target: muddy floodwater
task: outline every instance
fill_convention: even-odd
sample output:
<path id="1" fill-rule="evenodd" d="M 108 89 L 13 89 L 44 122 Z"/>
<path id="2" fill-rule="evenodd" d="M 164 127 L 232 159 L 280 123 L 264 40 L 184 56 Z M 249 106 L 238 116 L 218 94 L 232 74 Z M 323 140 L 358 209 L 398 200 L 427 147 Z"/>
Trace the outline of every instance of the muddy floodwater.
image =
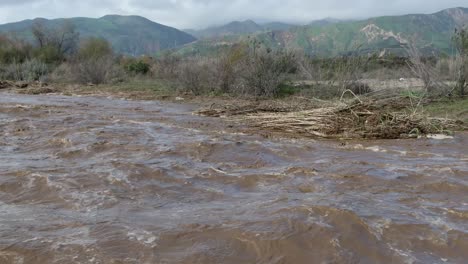
<path id="1" fill-rule="evenodd" d="M 109 263 L 372 263 L 468 263 L 468 134 L 460 133 L 450 139 L 389 140 L 375 141 L 336 141 L 272 138 L 246 133 L 240 125 L 227 124 L 221 119 L 193 116 L 194 106 L 149 101 L 141 102 L 91 97 L 33 96 L 0 93 L 0 264 Z"/>

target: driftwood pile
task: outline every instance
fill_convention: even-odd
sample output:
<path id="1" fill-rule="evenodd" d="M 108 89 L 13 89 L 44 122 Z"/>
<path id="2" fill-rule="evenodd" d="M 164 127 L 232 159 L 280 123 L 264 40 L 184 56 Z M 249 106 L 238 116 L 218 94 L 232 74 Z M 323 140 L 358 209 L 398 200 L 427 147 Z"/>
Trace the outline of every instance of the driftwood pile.
<path id="1" fill-rule="evenodd" d="M 297 136 L 328 138 L 380 138 L 391 139 L 413 137 L 428 134 L 446 133 L 461 126 L 461 124 L 453 120 L 427 117 L 419 111 L 409 111 L 407 104 L 400 99 L 378 101 L 369 99 L 365 101 L 357 100 L 347 104 L 341 102 L 334 105 L 312 109 L 293 111 L 282 109 L 278 111 L 255 107 L 237 108 L 206 109 L 198 111 L 199 115 L 214 116 L 223 116 L 237 122 L 243 122 L 253 127 L 266 130 L 275 133 Z"/>
<path id="2" fill-rule="evenodd" d="M 50 86 L 46 83 L 40 82 L 23 82 L 1 81 L 0 79 L 0 89 L 17 89 L 18 94 L 19 93 L 26 94 L 38 94 L 53 93 L 57 91 L 54 88 Z"/>
<path id="3" fill-rule="evenodd" d="M 5 81 L 1 81 L 0 79 L 0 89 L 13 88 L 27 88 L 29 85 L 29 83 L 25 82 L 19 82 Z"/>

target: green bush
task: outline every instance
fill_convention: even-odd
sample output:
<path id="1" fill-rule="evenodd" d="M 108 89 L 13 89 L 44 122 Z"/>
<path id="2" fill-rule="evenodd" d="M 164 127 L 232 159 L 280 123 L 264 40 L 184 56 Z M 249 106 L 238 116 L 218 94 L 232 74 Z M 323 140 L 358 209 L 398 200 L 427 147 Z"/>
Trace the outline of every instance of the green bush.
<path id="1" fill-rule="evenodd" d="M 34 58 L 44 63 L 49 64 L 60 64 L 64 59 L 64 55 L 56 47 L 50 46 L 46 46 L 35 49 L 33 53 Z"/>
<path id="2" fill-rule="evenodd" d="M 8 64 L 16 62 L 21 62 L 25 61 L 28 57 L 28 55 L 23 51 L 18 49 L 10 48 L 5 48 L 7 49 L 0 48 L 0 63 L 3 64 Z"/>
<path id="3" fill-rule="evenodd" d="M 148 73 L 150 69 L 150 65 L 140 60 L 134 62 L 132 62 L 125 66 L 126 71 L 132 74 L 139 74 L 144 75 Z"/>
<path id="4" fill-rule="evenodd" d="M 24 41 L 10 38 L 4 35 L 0 35 L 0 64 L 21 63 L 27 60 L 31 55 L 32 46 Z"/>
<path id="5" fill-rule="evenodd" d="M 279 85 L 278 90 L 277 96 L 280 97 L 285 97 L 290 96 L 295 94 L 299 91 L 298 87 L 294 86 L 290 84 L 284 83 L 283 83 Z"/>
<path id="6" fill-rule="evenodd" d="M 99 59 L 105 57 L 111 56 L 113 54 L 113 50 L 110 43 L 107 40 L 98 38 L 89 38 L 85 40 L 81 43 L 81 44 L 78 51 L 78 56 L 79 60 Z"/>
<path id="7" fill-rule="evenodd" d="M 125 75 L 118 71 L 113 51 L 110 43 L 106 40 L 98 38 L 89 38 L 82 42 L 79 48 L 77 55 L 70 65 L 72 78 L 76 82 L 84 84 L 95 84 L 110 83 L 119 76 Z"/>

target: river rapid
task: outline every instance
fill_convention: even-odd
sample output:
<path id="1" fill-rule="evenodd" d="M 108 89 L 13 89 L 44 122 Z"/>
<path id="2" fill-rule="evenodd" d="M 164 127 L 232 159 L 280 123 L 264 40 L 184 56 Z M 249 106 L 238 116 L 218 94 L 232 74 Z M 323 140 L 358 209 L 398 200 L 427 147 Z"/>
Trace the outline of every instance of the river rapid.
<path id="1" fill-rule="evenodd" d="M 195 106 L 151 101 L 134 101 L 96 97 L 34 96 L 0 93 L 0 264 L 137 263 L 464 263 L 468 260 L 468 133 L 459 133 L 455 137 L 441 140 L 433 139 L 345 141 L 270 138 L 246 131 L 240 124 L 228 124 L 221 119 L 191 115 Z"/>

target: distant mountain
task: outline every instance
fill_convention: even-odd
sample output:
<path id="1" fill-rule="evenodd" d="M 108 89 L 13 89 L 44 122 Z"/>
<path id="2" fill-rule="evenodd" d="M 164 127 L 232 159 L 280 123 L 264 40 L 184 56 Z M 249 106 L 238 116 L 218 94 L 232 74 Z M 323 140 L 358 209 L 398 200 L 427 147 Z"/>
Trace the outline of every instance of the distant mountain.
<path id="1" fill-rule="evenodd" d="M 468 8 L 452 8 L 432 14 L 413 14 L 401 16 L 388 16 L 372 18 L 360 21 L 348 21 L 322 25 L 311 25 L 293 29 L 283 34 L 273 34 L 260 36 L 267 44 L 289 48 L 304 50 L 310 54 L 317 54 L 336 55 L 360 50 L 364 52 L 376 52 L 385 50 L 396 53 L 402 53 L 401 46 L 410 43 L 427 52 L 451 52 L 451 36 L 456 28 L 468 24 Z"/>
<path id="2" fill-rule="evenodd" d="M 263 27 L 251 20 L 247 20 L 245 21 L 234 21 L 222 26 L 208 27 L 210 28 L 199 30 L 189 30 L 189 32 L 198 38 L 208 38 L 221 37 L 227 35 L 236 35 L 249 34 L 263 31 Z"/>
<path id="3" fill-rule="evenodd" d="M 297 27 L 298 25 L 291 24 L 280 22 L 270 22 L 268 23 L 262 24 L 263 30 L 268 31 L 283 31 L 288 30 L 294 27 Z"/>
<path id="4" fill-rule="evenodd" d="M 184 31 L 195 36 L 200 39 L 215 38 L 221 38 L 226 36 L 239 35 L 243 35 L 259 33 L 269 31 L 287 30 L 295 26 L 290 24 L 279 22 L 271 22 L 263 24 L 258 24 L 251 20 L 244 21 L 234 21 L 227 24 L 221 26 L 211 27 L 206 29 L 198 30 L 193 30 L 189 29 Z"/>
<path id="5" fill-rule="evenodd" d="M 76 26 L 81 38 L 92 37 L 101 37 L 107 39 L 113 46 L 116 51 L 120 53 L 133 55 L 154 54 L 162 50 L 174 48 L 194 41 L 197 39 L 189 34 L 167 26 L 159 24 L 142 17 L 136 16 L 127 16 L 109 15 L 98 19 L 81 17 L 65 19 L 57 19 L 49 20 L 40 18 L 13 23 L 0 25 L 0 32 L 13 32 L 17 35 L 28 39 L 32 38 L 30 28 L 34 23 L 39 21 L 50 27 L 55 27 L 67 20 L 71 22 Z"/>
<path id="6" fill-rule="evenodd" d="M 332 24 L 335 24 L 340 22 L 344 22 L 346 21 L 342 20 L 331 18 L 324 18 L 326 19 L 315 20 L 309 23 L 308 26 L 324 26 Z"/>
<path id="7" fill-rule="evenodd" d="M 468 25 L 468 8 L 460 8 L 447 9 L 433 14 L 414 14 L 399 16 L 386 16 L 357 21 L 339 21 L 326 19 L 321 21 L 317 21 L 305 26 L 292 27 L 286 30 L 278 31 L 259 32 L 253 33 L 248 36 L 225 38 L 211 41 L 201 40 L 185 46 L 178 52 L 182 54 L 194 54 L 199 51 L 209 55 L 211 50 L 217 51 L 222 46 L 227 46 L 254 38 L 270 48 L 281 48 L 304 51 L 308 54 L 320 56 L 332 56 L 354 52 L 366 53 L 385 52 L 401 54 L 405 51 L 401 46 L 411 43 L 427 54 L 444 52 L 448 53 L 452 52 L 451 39 L 455 28 Z"/>

